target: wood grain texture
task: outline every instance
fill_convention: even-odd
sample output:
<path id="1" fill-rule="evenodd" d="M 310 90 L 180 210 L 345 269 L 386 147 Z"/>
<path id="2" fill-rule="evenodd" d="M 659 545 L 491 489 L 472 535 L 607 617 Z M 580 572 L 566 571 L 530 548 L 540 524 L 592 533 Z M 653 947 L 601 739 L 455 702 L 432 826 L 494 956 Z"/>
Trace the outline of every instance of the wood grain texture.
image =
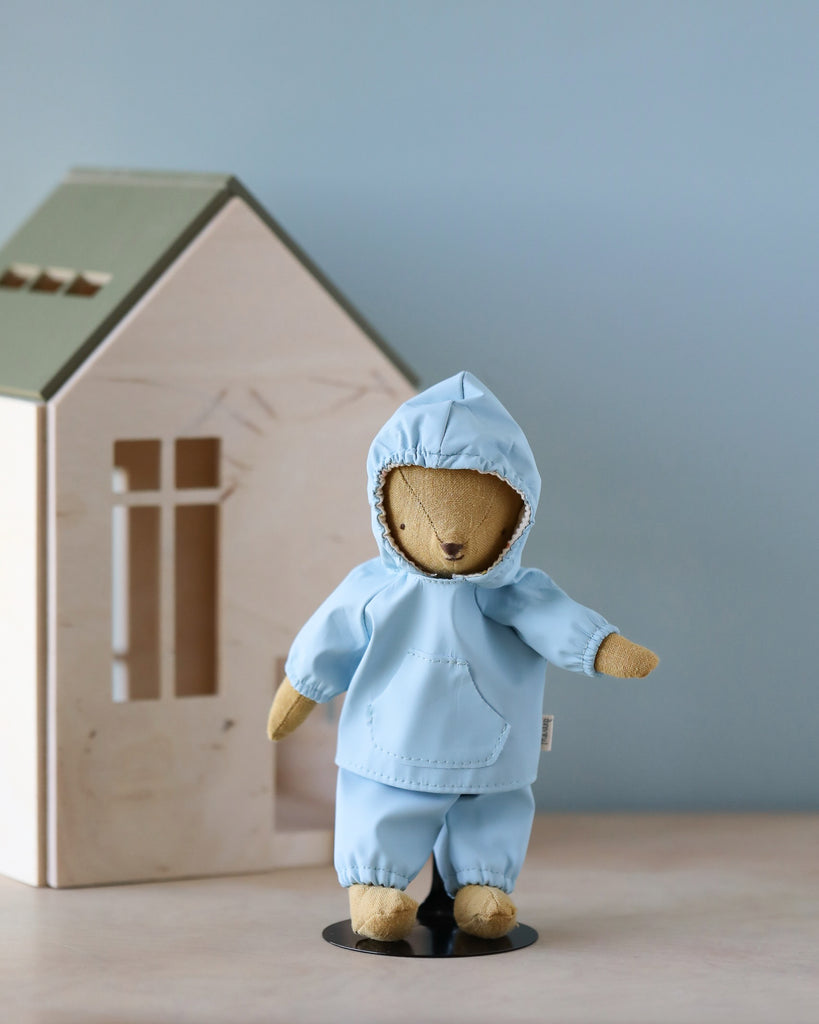
<path id="1" fill-rule="evenodd" d="M 54 754 L 50 769 L 50 885 L 61 886 L 257 870 L 281 863 L 325 862 L 330 852 L 330 827 L 276 833 L 274 822 L 274 761 L 265 726 L 277 665 L 303 621 L 354 565 L 375 554 L 364 482 L 366 451 L 379 426 L 412 391 L 402 376 L 244 203 L 237 198 L 224 209 L 52 402 L 56 548 L 55 553 Z M 160 632 L 162 682 L 159 699 L 115 704 L 111 698 L 111 501 L 114 441 L 146 438 L 162 441 Z M 174 491 L 173 445 L 177 438 L 220 438 L 217 695 L 174 697 L 174 509 L 179 502 L 200 502 L 203 491 Z M 311 747 L 307 761 L 325 779 L 332 762 L 332 743 Z M 322 791 L 320 803 L 330 805 L 333 794 Z M 157 501 L 145 491 L 138 501 Z"/>

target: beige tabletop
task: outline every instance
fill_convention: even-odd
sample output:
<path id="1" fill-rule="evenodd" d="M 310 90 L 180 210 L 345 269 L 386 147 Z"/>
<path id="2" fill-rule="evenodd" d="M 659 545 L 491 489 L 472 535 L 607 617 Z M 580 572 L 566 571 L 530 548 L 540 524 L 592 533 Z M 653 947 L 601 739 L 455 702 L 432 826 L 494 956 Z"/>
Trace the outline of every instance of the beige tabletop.
<path id="1" fill-rule="evenodd" d="M 0 878 L 0 1020 L 5 1024 L 113 1024 L 312 1022 L 562 1022 L 645 1024 L 722 1021 L 749 1024 L 808 1024 L 819 1021 L 819 817 L 806 815 L 540 816 L 516 894 L 521 920 L 541 932 L 537 945 L 499 956 L 441 961 L 378 957 L 336 949 L 322 941 L 321 929 L 347 914 L 346 898 L 330 868 L 290 869 L 263 875 L 61 891 L 37 890 Z M 425 871 L 410 890 L 422 897 L 429 876 Z"/>

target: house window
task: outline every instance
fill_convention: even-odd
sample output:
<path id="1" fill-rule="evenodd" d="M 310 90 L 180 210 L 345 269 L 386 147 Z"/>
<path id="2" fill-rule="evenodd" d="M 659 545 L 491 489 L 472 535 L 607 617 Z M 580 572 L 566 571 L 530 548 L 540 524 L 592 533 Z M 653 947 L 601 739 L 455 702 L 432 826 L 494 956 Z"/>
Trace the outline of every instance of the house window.
<path id="1" fill-rule="evenodd" d="M 69 296 L 75 296 L 89 298 L 93 297 L 105 285 L 110 281 L 112 275 L 100 272 L 86 271 L 77 274 L 66 290 L 65 294 Z"/>
<path id="2" fill-rule="evenodd" d="M 18 290 L 30 286 L 39 273 L 39 268 L 29 264 L 18 264 L 7 266 L 0 276 L 0 287 L 12 290 Z"/>
<path id="3" fill-rule="evenodd" d="M 169 442 L 151 439 L 121 440 L 114 443 L 112 487 L 112 697 L 117 702 L 157 699 L 167 696 L 183 697 L 215 695 L 218 689 L 217 664 L 220 449 L 219 438 L 182 438 Z"/>
<path id="4" fill-rule="evenodd" d="M 6 267 L 0 274 L 0 288 L 50 294 L 60 293 L 64 295 L 91 298 L 111 280 L 112 274 L 95 271 L 78 271 L 73 269 L 52 267 L 48 268 L 39 267 L 29 264 L 15 263 Z"/>
<path id="5" fill-rule="evenodd" d="M 31 291 L 36 292 L 55 293 L 63 289 L 73 276 L 72 271 L 64 268 L 50 268 L 42 270 L 31 285 Z"/>

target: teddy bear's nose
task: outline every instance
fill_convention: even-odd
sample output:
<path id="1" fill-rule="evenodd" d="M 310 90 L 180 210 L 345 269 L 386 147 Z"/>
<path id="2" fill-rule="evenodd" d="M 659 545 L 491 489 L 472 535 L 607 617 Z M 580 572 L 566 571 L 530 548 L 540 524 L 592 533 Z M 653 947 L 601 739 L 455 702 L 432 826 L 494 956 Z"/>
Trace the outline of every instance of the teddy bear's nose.
<path id="1" fill-rule="evenodd" d="M 451 542 L 441 542 L 441 548 L 443 549 L 445 556 L 449 559 L 455 559 L 460 553 L 463 547 L 463 544 Z"/>

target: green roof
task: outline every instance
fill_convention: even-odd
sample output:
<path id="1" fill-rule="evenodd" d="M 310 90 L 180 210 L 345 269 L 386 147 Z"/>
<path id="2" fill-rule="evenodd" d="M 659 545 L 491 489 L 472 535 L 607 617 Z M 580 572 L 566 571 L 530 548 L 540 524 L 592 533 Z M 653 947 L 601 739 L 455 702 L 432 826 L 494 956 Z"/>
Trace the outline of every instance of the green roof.
<path id="1" fill-rule="evenodd" d="M 52 396 L 216 213 L 235 195 L 243 198 L 371 338 L 412 381 L 413 376 L 385 343 L 236 179 L 226 175 L 92 170 L 81 169 L 73 171 L 0 250 L 0 393 L 41 402 Z"/>

